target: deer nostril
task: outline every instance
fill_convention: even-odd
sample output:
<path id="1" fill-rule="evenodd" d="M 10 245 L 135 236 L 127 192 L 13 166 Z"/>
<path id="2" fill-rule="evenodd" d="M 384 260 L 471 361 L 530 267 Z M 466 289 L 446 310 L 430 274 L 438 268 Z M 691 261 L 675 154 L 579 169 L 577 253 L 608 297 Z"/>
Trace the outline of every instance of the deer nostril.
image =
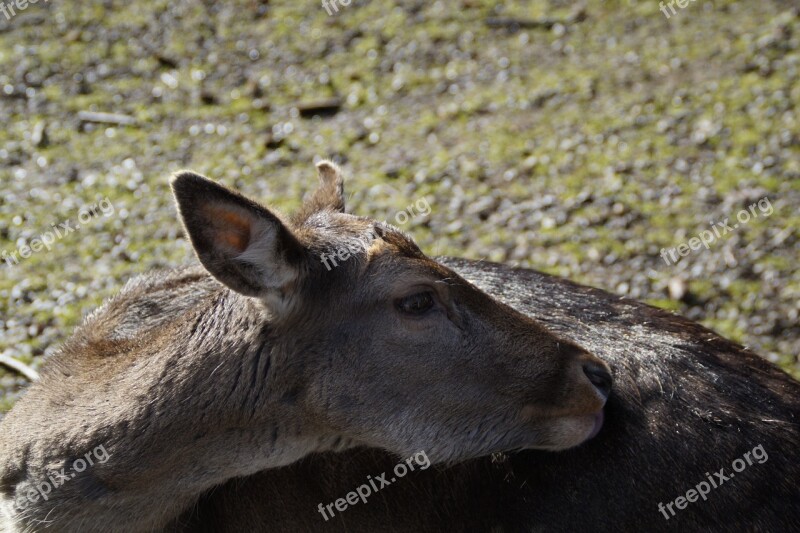
<path id="1" fill-rule="evenodd" d="M 606 399 L 609 396 L 612 385 L 612 378 L 608 371 L 602 366 L 596 363 L 590 362 L 586 362 L 583 366 L 584 373 L 585 373 L 589 380 Z"/>

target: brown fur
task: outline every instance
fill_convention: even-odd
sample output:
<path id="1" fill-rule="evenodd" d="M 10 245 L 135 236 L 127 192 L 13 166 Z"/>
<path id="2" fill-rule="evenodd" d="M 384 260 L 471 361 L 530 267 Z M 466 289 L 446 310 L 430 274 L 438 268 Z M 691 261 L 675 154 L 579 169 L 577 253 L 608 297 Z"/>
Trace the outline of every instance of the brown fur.
<path id="1" fill-rule="evenodd" d="M 606 423 L 597 437 L 575 448 L 558 452 L 522 451 L 494 460 L 487 457 L 413 473 L 325 522 L 316 506 L 345 496 L 371 476 L 391 470 L 399 458 L 373 448 L 315 455 L 290 466 L 231 481 L 211 491 L 171 530 L 220 533 L 241 531 L 298 532 L 548 532 L 777 532 L 800 531 L 800 383 L 754 353 L 685 318 L 619 296 L 526 269 L 516 269 L 492 263 L 443 258 L 439 260 L 487 292 L 610 362 L 616 383 L 606 409 Z M 768 455 L 767 462 L 753 464 L 708 494 L 666 520 L 657 507 L 683 495 L 723 467 L 730 474 L 732 462 L 760 444 Z"/>
<path id="2" fill-rule="evenodd" d="M 321 185 L 308 204 L 289 222 L 259 204 L 191 172 L 178 173 L 172 187 L 188 235 L 207 274 L 194 267 L 137 279 L 89 319 L 44 367 L 41 378 L 0 424 L 0 524 L 12 531 L 35 530 L 52 524 L 60 531 L 133 531 L 160 529 L 199 499 L 205 491 L 230 479 L 288 465 L 314 452 L 370 446 L 405 455 L 424 450 L 433 462 L 444 464 L 509 450 L 570 448 L 584 442 L 596 427 L 611 383 L 607 365 L 585 350 L 483 292 L 445 266 L 426 257 L 409 238 L 390 226 L 344 213 L 341 178 L 334 165 L 319 165 Z M 100 444 L 109 451 L 109 461 L 91 467 L 18 513 L 10 507 L 56 468 L 69 468 L 75 459 Z M 318 257 L 352 243 L 368 231 L 382 244 L 359 250 L 333 270 L 326 270 Z M 428 312 L 415 317 L 401 310 L 405 298 L 424 292 L 435 304 Z"/>

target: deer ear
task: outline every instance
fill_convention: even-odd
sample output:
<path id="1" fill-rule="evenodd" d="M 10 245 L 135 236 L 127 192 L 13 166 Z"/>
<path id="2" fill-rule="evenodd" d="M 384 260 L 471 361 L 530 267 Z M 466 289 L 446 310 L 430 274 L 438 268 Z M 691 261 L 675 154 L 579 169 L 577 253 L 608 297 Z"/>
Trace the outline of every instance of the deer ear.
<path id="1" fill-rule="evenodd" d="M 321 160 L 316 166 L 320 183 L 312 199 L 316 198 L 321 207 L 326 206 L 334 211 L 345 212 L 345 203 L 343 182 L 343 178 L 341 170 L 336 164 L 328 160 Z"/>
<path id="2" fill-rule="evenodd" d="M 261 298 L 274 305 L 284 304 L 291 295 L 291 289 L 300 276 L 305 255 L 304 248 L 279 218 L 259 204 L 204 177 L 188 171 L 181 171 L 173 176 L 171 183 L 178 210 L 187 234 L 199 259 L 209 273 L 231 289 L 244 295 Z"/>
<path id="3" fill-rule="evenodd" d="M 315 213 L 326 210 L 345 213 L 345 203 L 343 181 L 343 177 L 340 168 L 334 163 L 328 160 L 321 160 L 316 166 L 319 182 L 318 187 L 295 216 L 294 220 L 302 222 Z"/>

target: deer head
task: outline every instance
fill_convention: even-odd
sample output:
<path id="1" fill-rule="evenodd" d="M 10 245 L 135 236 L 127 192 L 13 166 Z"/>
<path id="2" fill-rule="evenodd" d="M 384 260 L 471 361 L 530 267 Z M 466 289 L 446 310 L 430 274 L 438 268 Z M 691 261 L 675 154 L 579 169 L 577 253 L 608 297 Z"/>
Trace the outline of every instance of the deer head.
<path id="1" fill-rule="evenodd" d="M 452 271 L 423 254 L 410 237 L 393 226 L 345 212 L 341 171 L 332 163 L 325 160 L 317 165 L 320 185 L 300 211 L 287 222 L 259 204 L 189 171 L 177 174 L 171 181 L 183 223 L 201 263 L 215 279 L 262 306 L 274 340 L 273 354 L 281 354 L 279 363 L 291 368 L 298 418 L 315 421 L 325 434 L 407 455 L 423 448 L 434 461 L 453 461 L 501 451 L 530 448 L 560 450 L 580 444 L 599 430 L 612 379 L 606 365 L 586 351 L 477 289 Z"/>

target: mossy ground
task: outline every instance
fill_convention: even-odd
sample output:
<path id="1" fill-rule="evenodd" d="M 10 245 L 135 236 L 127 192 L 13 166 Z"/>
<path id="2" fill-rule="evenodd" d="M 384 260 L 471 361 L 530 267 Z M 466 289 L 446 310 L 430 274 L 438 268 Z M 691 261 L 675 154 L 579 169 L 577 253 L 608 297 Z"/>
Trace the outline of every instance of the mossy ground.
<path id="1" fill-rule="evenodd" d="M 109 198 L 115 213 L 98 217 L 12 268 L 0 267 L 0 350 L 36 367 L 89 311 L 137 273 L 190 260 L 191 253 L 181 235 L 167 185 L 169 173 L 186 166 L 260 198 L 277 209 L 292 210 L 314 183 L 312 159 L 331 156 L 345 165 L 350 210 L 384 220 L 425 196 L 433 211 L 404 225 L 428 253 L 491 259 L 540 269 L 674 310 L 748 346 L 800 377 L 800 289 L 798 229 L 800 221 L 800 17 L 791 2 L 696 1 L 666 20 L 656 2 L 588 1 L 583 19 L 573 20 L 572 1 L 354 1 L 331 17 L 315 2 L 88 1 L 37 3 L 0 26 L 0 250 L 10 251 L 61 222 L 76 219 L 79 208 Z M 676 246 L 765 196 L 774 208 L 672 266 L 661 261 L 659 250 Z M 343 98 L 343 108 L 331 118 L 300 118 L 296 106 L 334 96 Z M 77 114 L 87 110 L 128 114 L 137 120 L 136 126 L 82 125 Z M 549 28 L 493 28 L 485 23 L 489 17 L 565 20 Z M 8 409 L 25 382 L 0 369 L 1 411 Z M 667 290 L 670 283 L 686 288 L 682 299 Z"/>

